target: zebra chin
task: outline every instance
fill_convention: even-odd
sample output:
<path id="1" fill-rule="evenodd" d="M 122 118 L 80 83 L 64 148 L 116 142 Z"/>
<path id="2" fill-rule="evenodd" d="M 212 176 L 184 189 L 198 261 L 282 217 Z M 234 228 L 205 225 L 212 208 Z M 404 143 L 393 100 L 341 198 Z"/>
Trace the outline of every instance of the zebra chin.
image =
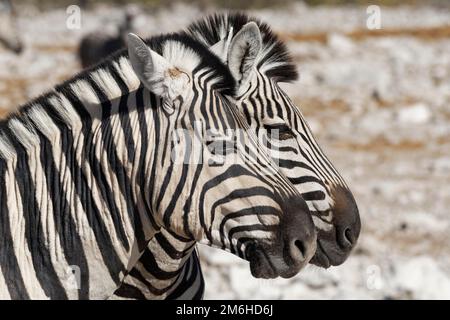
<path id="1" fill-rule="evenodd" d="M 316 252 L 314 256 L 311 260 L 310 263 L 319 267 L 327 269 L 332 266 L 336 266 L 340 265 L 345 262 L 351 252 L 349 251 L 344 252 L 339 249 L 332 243 L 325 241 L 320 241 L 319 239 Z"/>
<path id="2" fill-rule="evenodd" d="M 274 238 L 270 240 L 259 241 L 256 239 L 247 243 L 245 251 L 245 257 L 249 262 L 252 275 L 256 278 L 264 278 L 268 279 L 278 277 L 289 278 L 294 276 L 300 272 L 304 266 L 308 264 L 315 254 L 317 246 L 317 234 L 308 208 L 305 201 L 300 197 L 289 197 L 284 203 L 280 226 L 279 230 Z"/>
<path id="3" fill-rule="evenodd" d="M 268 247 L 263 245 L 254 244 L 248 246 L 246 249 L 246 257 L 250 264 L 251 273 L 255 278 L 272 279 L 279 277 L 286 278 L 290 278 L 298 274 L 312 258 L 315 252 L 315 245 L 313 244 L 309 250 L 300 255 L 297 254 L 296 257 L 292 257 L 288 248 L 285 249 L 281 248 L 277 250 L 272 247 Z"/>
<path id="4" fill-rule="evenodd" d="M 352 194 L 347 188 L 336 188 L 333 190 L 334 200 L 332 227 L 328 230 L 318 230 L 318 243 L 316 253 L 310 263 L 320 267 L 327 268 L 331 266 L 337 266 L 344 263 L 357 243 L 361 228 L 361 222 L 357 206 Z"/>

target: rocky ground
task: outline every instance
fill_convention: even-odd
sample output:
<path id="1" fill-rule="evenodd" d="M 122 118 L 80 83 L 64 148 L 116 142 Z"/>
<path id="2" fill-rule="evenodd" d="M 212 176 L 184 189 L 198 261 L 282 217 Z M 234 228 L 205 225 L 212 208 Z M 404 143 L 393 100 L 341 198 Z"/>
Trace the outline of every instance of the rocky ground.
<path id="1" fill-rule="evenodd" d="M 366 27 L 366 7 L 329 8 L 321 7 L 310 8 L 298 3 L 288 8 L 258 10 L 251 13 L 269 23 L 287 42 L 301 74 L 299 82 L 285 86 L 308 120 L 320 144 L 348 182 L 359 205 L 363 227 L 359 243 L 352 256 L 341 266 L 324 270 L 312 266 L 291 280 L 258 280 L 251 277 L 247 263 L 227 253 L 204 247 L 200 249 L 207 285 L 205 298 L 246 299 L 331 299 L 450 298 L 450 16 L 449 8 L 413 7 L 381 8 L 381 30 L 369 31 Z M 80 69 L 74 52 L 82 35 L 97 28 L 106 21 L 118 21 L 121 9 L 100 7 L 92 11 L 82 12 L 82 29 L 67 30 L 65 9 L 41 12 L 24 7 L 18 24 L 28 49 L 19 57 L 0 48 L 0 106 L 6 109 L 28 100 Z M 200 9 L 181 5 L 148 13 L 137 19 L 137 28 L 143 34 L 175 31 L 204 14 Z M 176 22 L 168 17 L 177 17 Z"/>

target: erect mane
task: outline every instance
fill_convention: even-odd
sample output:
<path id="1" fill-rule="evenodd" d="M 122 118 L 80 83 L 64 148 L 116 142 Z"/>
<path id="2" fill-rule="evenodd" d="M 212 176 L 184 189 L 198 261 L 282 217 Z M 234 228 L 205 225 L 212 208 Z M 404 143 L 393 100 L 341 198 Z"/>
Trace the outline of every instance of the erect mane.
<path id="1" fill-rule="evenodd" d="M 287 50 L 286 46 L 271 29 L 266 23 L 262 22 L 258 19 L 241 13 L 223 13 L 211 15 L 191 24 L 187 28 L 188 32 L 204 44 L 209 47 L 221 40 L 226 39 L 231 29 L 233 36 L 248 22 L 253 21 L 257 24 L 261 32 L 263 42 L 263 46 L 260 55 L 257 59 L 257 67 L 268 76 L 282 82 L 288 82 L 296 80 L 299 77 L 295 66 Z"/>
<path id="2" fill-rule="evenodd" d="M 228 68 L 223 64 L 221 60 L 199 41 L 186 33 L 182 32 L 155 36 L 145 39 L 146 44 L 153 50 L 164 56 L 164 48 L 170 45 L 174 47 L 178 45 L 178 49 L 183 49 L 194 58 L 198 61 L 192 66 L 195 68 L 211 68 L 212 76 L 217 81 L 214 83 L 215 89 L 219 90 L 224 94 L 234 95 L 235 81 Z M 98 71 L 104 71 L 108 72 L 114 68 L 114 64 L 118 63 L 124 58 L 128 59 L 128 53 L 126 48 L 119 50 L 108 56 L 99 63 L 89 68 L 85 69 L 69 79 L 61 83 L 54 86 L 54 87 L 38 97 L 14 109 L 2 119 L 0 119 L 0 125 L 9 118 L 25 112 L 31 106 L 40 102 L 50 96 L 55 92 L 66 92 L 70 90 L 70 86 L 80 80 L 84 80 L 90 78 L 92 74 Z M 174 57 L 164 57 L 173 62 Z M 184 67 L 190 64 L 184 63 Z M 186 70 L 190 72 L 195 70 Z"/>
<path id="3" fill-rule="evenodd" d="M 150 48 L 163 56 L 171 62 L 179 62 L 183 63 L 183 68 L 189 67 L 187 71 L 192 71 L 197 68 L 207 68 L 211 69 L 213 78 L 215 78 L 215 88 L 225 94 L 234 94 L 235 81 L 228 68 L 223 64 L 221 60 L 211 53 L 209 49 L 196 39 L 184 32 L 154 36 L 143 40 Z M 125 47 L 108 56 L 98 64 L 82 71 L 79 74 L 56 87 L 57 90 L 75 81 L 85 79 L 90 76 L 93 72 L 101 70 L 107 70 L 113 67 L 113 64 L 124 58 L 128 59 L 128 52 Z M 185 53 L 198 62 L 193 65 L 187 61 L 190 57 L 185 57 L 185 61 L 176 61 L 178 58 L 170 54 L 177 50 L 169 50 L 169 57 L 167 54 L 167 46 L 175 46 L 180 50 L 184 50 Z"/>

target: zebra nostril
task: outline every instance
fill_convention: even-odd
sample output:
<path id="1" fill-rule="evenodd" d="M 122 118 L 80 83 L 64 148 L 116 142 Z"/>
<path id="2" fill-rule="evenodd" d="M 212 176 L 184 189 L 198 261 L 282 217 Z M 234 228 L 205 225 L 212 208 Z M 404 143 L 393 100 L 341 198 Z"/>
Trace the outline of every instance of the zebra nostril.
<path id="1" fill-rule="evenodd" d="M 306 260 L 307 254 L 307 250 L 306 245 L 303 241 L 299 240 L 293 240 L 295 241 L 291 241 L 290 250 L 290 255 L 293 260 L 296 263 L 302 263 Z"/>
<path id="2" fill-rule="evenodd" d="M 347 240 L 348 241 L 352 244 L 353 244 L 353 235 L 350 228 L 346 228 L 344 232 L 345 237 Z"/>
<path id="3" fill-rule="evenodd" d="M 354 233 L 350 227 L 348 227 L 343 230 L 341 240 L 342 238 L 342 242 L 341 245 L 346 248 L 351 247 L 353 246 L 355 241 L 355 237 Z"/>
<path id="4" fill-rule="evenodd" d="M 300 268 L 304 266 L 312 257 L 316 249 L 317 233 L 308 207 L 305 200 L 300 196 L 292 196 L 283 200 L 283 214 L 281 223 L 282 237 L 280 240 L 282 241 L 283 254 L 286 258 L 285 262 L 288 264 L 292 271 L 298 272 Z"/>
<path id="5" fill-rule="evenodd" d="M 298 240 L 294 240 L 296 241 L 294 243 L 297 248 L 300 252 L 300 253 L 304 258 L 306 255 L 306 250 L 305 245 L 302 241 Z"/>

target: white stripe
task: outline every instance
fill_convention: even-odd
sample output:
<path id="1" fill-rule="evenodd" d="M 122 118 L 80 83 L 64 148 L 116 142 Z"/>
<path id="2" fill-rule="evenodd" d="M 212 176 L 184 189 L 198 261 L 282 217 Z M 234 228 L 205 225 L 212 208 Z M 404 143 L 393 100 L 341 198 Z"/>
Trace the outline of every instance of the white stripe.
<path id="1" fill-rule="evenodd" d="M 53 206 L 47 186 L 46 178 L 43 169 L 41 161 L 35 159 L 40 159 L 40 146 L 38 145 L 35 149 L 34 153 L 30 155 L 28 162 L 35 190 L 35 197 L 41 216 L 38 222 L 41 226 L 42 230 L 41 236 L 42 235 L 44 243 L 40 243 L 39 245 L 45 247 L 48 251 L 51 263 L 59 279 L 63 280 L 61 283 L 67 293 L 69 299 L 74 299 L 78 298 L 78 291 L 67 291 L 69 283 L 64 280 L 68 277 L 67 270 L 69 269 L 69 265 L 65 259 L 63 247 L 61 247 L 60 236 L 56 229 L 53 210 Z"/>
<path id="2" fill-rule="evenodd" d="M 8 160 L 14 157 L 16 157 L 16 153 L 15 150 L 11 144 L 11 143 L 7 137 L 2 133 L 0 133 L 0 158 L 2 158 L 6 160 Z"/>
<path id="3" fill-rule="evenodd" d="M 32 254 L 26 240 L 25 235 L 26 230 L 23 212 L 22 200 L 18 184 L 14 174 L 16 167 L 16 161 L 10 161 L 4 176 L 7 193 L 7 205 L 9 213 L 9 220 L 11 233 L 13 242 L 14 254 L 16 255 L 17 261 L 27 293 L 31 299 L 48 299 L 41 287 L 36 275 L 33 264 Z"/>
<path id="4" fill-rule="evenodd" d="M 94 90 L 86 80 L 79 80 L 71 84 L 70 83 L 70 88 L 77 97 L 78 97 L 85 107 L 86 111 L 90 114 L 93 121 L 93 127 L 95 122 L 100 122 L 102 114 L 102 110 L 100 106 L 101 102 L 99 100 L 97 95 Z"/>
<path id="5" fill-rule="evenodd" d="M 68 126 L 74 130 L 74 135 L 82 126 L 82 122 L 80 117 L 71 104 L 67 98 L 62 94 L 58 94 L 58 95 L 49 99 L 50 104 L 52 104 L 62 121 L 68 125 Z"/>
<path id="6" fill-rule="evenodd" d="M 124 57 L 122 57 L 117 61 L 119 62 L 113 61 L 113 65 L 118 72 L 121 77 L 124 81 L 128 88 L 130 92 L 137 90 L 141 83 L 133 69 L 128 59 Z"/>
<path id="7" fill-rule="evenodd" d="M 40 144 L 39 138 L 34 130 L 30 125 L 26 125 L 21 121 L 17 119 L 11 119 L 8 123 L 9 129 L 14 133 L 15 137 L 19 142 L 27 151 L 32 151 L 30 150 Z"/>
<path id="8" fill-rule="evenodd" d="M 113 77 L 107 72 L 104 70 L 100 69 L 90 74 L 91 77 L 94 81 L 108 98 L 108 99 L 112 100 L 116 99 L 121 96 L 121 91 L 119 87 Z"/>
<path id="9" fill-rule="evenodd" d="M 102 258 L 101 252 L 96 240 L 95 235 L 91 227 L 87 218 L 87 213 L 85 212 L 81 203 L 82 202 L 75 190 L 73 178 L 67 166 L 67 160 L 64 154 L 61 150 L 61 145 L 59 140 L 53 147 L 53 154 L 56 166 L 60 173 L 60 181 L 63 187 L 63 191 L 70 205 L 70 212 L 83 246 L 89 270 L 79 270 L 82 272 L 89 272 L 89 284 L 96 284 L 90 286 L 90 290 L 89 294 L 90 298 L 106 298 L 108 293 L 112 294 L 116 287 L 116 285 L 110 276 L 109 271 Z M 76 153 L 77 165 L 81 166 L 81 154 L 83 148 L 79 142 L 75 139 L 73 147 Z M 100 202 L 96 192 L 93 192 L 93 197 L 95 201 L 95 205 L 99 209 Z M 79 141 L 83 141 L 82 133 L 79 138 Z M 86 169 L 90 174 L 90 171 L 87 167 Z"/>

